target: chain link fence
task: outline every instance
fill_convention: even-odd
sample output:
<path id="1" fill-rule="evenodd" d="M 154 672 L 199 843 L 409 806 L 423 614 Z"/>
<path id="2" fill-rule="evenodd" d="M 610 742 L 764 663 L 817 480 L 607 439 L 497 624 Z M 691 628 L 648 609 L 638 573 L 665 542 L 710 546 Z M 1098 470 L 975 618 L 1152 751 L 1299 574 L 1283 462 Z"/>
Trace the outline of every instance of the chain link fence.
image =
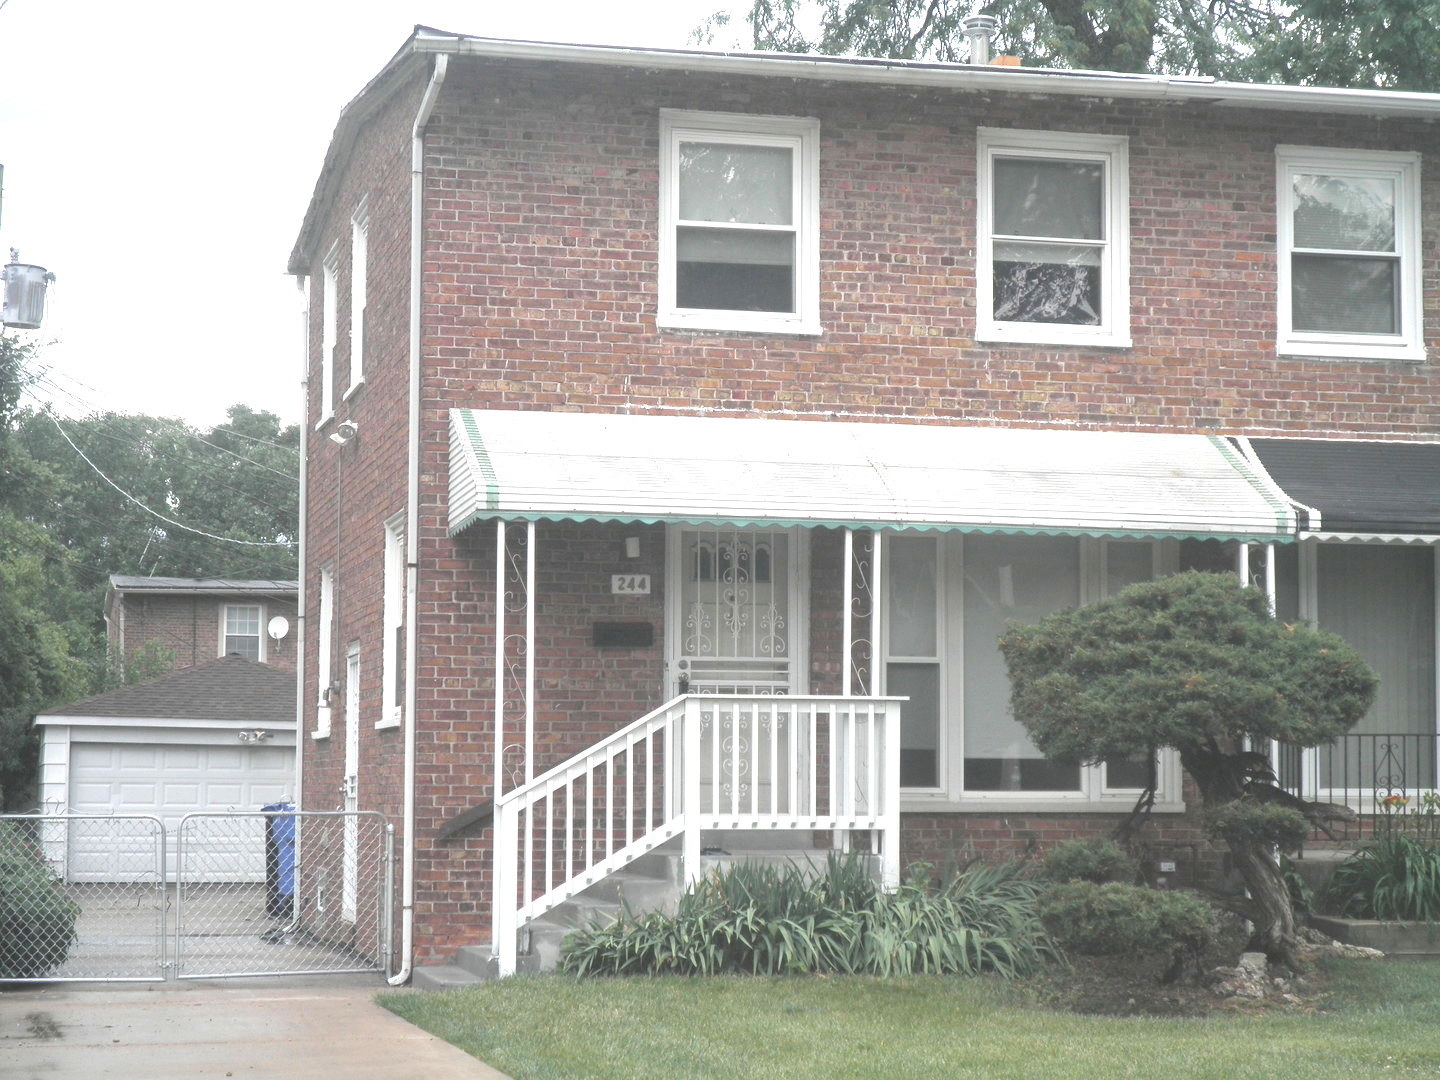
<path id="1" fill-rule="evenodd" d="M 167 978 L 386 971 L 392 963 L 393 831 L 380 813 L 305 812 L 194 814 L 182 818 L 171 836 L 159 817 L 140 815 L 0 815 L 0 981 L 161 981 Z"/>
<path id="2" fill-rule="evenodd" d="M 0 980 L 158 981 L 164 978 L 166 913 L 171 897 L 165 881 L 165 833 L 160 819 L 143 816 L 86 817 L 59 814 L 0 816 Z"/>

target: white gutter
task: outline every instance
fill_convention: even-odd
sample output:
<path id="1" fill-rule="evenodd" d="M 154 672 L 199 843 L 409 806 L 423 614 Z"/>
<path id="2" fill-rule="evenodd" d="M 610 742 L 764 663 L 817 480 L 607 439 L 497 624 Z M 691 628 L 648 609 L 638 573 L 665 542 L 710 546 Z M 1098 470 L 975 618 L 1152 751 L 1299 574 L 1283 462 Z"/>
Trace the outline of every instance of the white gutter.
<path id="1" fill-rule="evenodd" d="M 421 369 L 424 225 L 424 132 L 444 82 L 449 58 L 442 53 L 436 56 L 432 75 L 422 98 L 412 131 L 409 358 L 408 449 L 405 565 L 406 569 L 406 683 L 404 713 L 403 816 L 401 966 L 388 984 L 398 986 L 408 982 L 412 971 L 415 846 L 413 834 L 415 825 L 416 664 L 419 521 L 419 483 L 421 432 Z"/>
<path id="2" fill-rule="evenodd" d="M 411 47 L 416 53 L 577 63 L 684 72 L 691 75 L 708 73 L 940 88 L 969 91 L 1080 95 L 1093 97 L 1165 99 L 1250 108 L 1266 108 L 1375 115 L 1412 115 L 1440 119 L 1440 94 L 1431 93 L 1223 82 L 1207 77 L 1075 71 L 810 55 L 707 52 L 517 41 L 471 37 L 418 27 Z"/>
<path id="3" fill-rule="evenodd" d="M 296 615 L 296 711 L 295 734 L 295 777 L 292 800 L 296 809 L 303 809 L 303 778 L 305 699 L 306 598 L 305 593 L 307 539 L 306 519 L 307 497 L 307 442 L 310 432 L 303 418 L 307 416 L 308 401 L 309 327 L 309 276 L 295 278 L 303 299 L 302 303 L 301 366 L 299 384 L 300 400 L 299 453 L 298 513 L 299 526 L 297 573 L 298 581 Z"/>

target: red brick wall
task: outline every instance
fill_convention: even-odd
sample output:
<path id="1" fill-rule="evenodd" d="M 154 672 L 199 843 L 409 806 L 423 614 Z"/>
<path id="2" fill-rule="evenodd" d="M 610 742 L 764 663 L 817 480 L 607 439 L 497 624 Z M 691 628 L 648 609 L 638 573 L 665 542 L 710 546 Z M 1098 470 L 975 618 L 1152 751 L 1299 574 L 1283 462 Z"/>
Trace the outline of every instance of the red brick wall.
<path id="1" fill-rule="evenodd" d="M 453 540 L 446 538 L 447 408 L 580 409 L 1191 431 L 1430 437 L 1438 435 L 1435 364 L 1277 358 L 1274 147 L 1281 143 L 1424 151 L 1427 330 L 1432 348 L 1440 346 L 1440 158 L 1429 126 L 1403 121 L 1067 98 L 1053 100 L 498 62 L 454 62 L 427 138 L 417 733 L 417 955 L 422 961 L 488 934 L 489 833 L 430 843 L 443 821 L 490 796 L 493 779 L 493 527 L 482 523 Z M 338 391 L 347 384 L 349 214 L 367 192 L 371 205 L 367 387 L 335 412 L 360 424 L 360 439 L 343 450 L 310 432 L 307 610 L 318 611 L 318 567 L 335 560 L 337 609 L 333 670 L 340 679 L 347 641 L 363 647 L 361 802 L 399 816 L 401 732 L 372 730 L 379 702 L 381 522 L 404 507 L 409 131 L 422 85 L 415 81 L 367 121 L 322 229 L 312 281 L 311 425 L 319 418 L 320 254 L 341 240 Z M 665 107 L 819 117 L 821 124 L 821 337 L 658 331 L 655 325 L 658 228 L 658 111 Z M 975 128 L 984 125 L 1127 135 L 1130 143 L 1132 348 L 982 345 L 974 341 Z M 662 693 L 663 538 L 660 529 L 544 523 L 539 530 L 537 766 L 541 768 L 656 705 Z M 1113 815 L 907 815 L 907 854 L 943 863 L 964 849 L 1010 851 L 1113 825 Z M 811 683 L 817 693 L 839 688 L 839 537 L 821 531 L 812 537 Z M 306 745 L 308 804 L 333 806 L 345 718 L 337 709 L 333 737 Z M 612 654 L 589 645 L 589 623 L 608 617 L 654 621 L 657 647 Z M 610 597 L 610 573 L 650 571 L 658 589 L 649 599 Z M 622 538 L 643 535 L 641 567 L 620 558 Z M 1192 844 L 1194 827 L 1178 822 L 1166 843 Z M 316 633 L 310 628 L 306 673 L 313 684 Z"/>

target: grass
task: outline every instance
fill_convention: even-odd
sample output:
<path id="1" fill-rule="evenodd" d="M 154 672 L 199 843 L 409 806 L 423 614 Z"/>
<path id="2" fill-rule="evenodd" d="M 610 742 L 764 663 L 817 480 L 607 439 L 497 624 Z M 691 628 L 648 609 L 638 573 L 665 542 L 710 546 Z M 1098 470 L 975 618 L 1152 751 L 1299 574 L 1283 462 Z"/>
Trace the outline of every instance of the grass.
<path id="1" fill-rule="evenodd" d="M 1086 1017 L 1025 1004 L 1014 986 L 996 979 L 919 976 L 902 979 L 755 977 L 575 979 L 556 976 L 523 977 L 445 994 L 382 994 L 381 1004 L 518 1080 L 625 1080 L 752 1077 L 875 1080 L 915 1077 L 1100 1080 L 1163 1075 L 1169 1080 L 1334 1080 L 1381 1075 L 1440 1077 L 1440 966 L 1352 960 L 1332 965 L 1330 991 L 1318 1013 L 1223 1014 L 1201 1020 Z"/>

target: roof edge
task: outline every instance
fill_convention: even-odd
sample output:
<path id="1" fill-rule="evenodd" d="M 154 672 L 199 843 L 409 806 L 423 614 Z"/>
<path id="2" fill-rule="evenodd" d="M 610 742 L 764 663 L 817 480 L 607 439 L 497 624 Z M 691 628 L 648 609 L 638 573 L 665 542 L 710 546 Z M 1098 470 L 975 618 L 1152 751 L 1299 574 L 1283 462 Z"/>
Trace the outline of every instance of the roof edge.
<path id="1" fill-rule="evenodd" d="M 286 270 L 293 276 L 308 274 L 320 217 L 333 194 L 339 172 L 364 121 L 378 110 L 431 55 L 605 65 L 675 71 L 863 83 L 980 92 L 1000 90 L 1022 93 L 1165 100 L 1257 109 L 1268 108 L 1440 120 L 1440 93 L 1223 82 L 1209 77 L 1007 67 L 878 58 L 559 43 L 479 37 L 416 24 L 411 35 L 389 61 L 342 109 Z"/>

